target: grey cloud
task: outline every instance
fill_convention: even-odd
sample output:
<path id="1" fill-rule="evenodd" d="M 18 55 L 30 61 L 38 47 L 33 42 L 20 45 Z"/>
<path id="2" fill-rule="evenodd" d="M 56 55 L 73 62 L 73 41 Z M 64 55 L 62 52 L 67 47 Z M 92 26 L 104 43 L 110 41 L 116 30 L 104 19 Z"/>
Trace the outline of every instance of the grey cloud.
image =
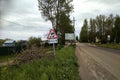
<path id="1" fill-rule="evenodd" d="M 18 25 L 16 24 L 3 21 L 0 21 L 0 38 L 6 38 L 21 39 L 26 39 L 31 36 L 42 36 L 44 34 L 49 32 L 49 28 L 51 28 L 51 23 L 49 22 L 45 22 L 45 21 L 41 15 L 39 10 L 38 12 L 38 4 L 37 0 L 0 0 L 0 18 L 1 16 L 1 11 L 2 13 L 2 18 L 5 19 L 9 20 L 16 23 L 20 24 L 22 25 Z M 91 10 L 87 10 L 87 9 L 83 11 L 81 10 L 74 13 L 74 16 L 76 19 L 75 33 L 78 34 L 79 34 L 81 27 L 85 18 L 89 19 L 90 18 L 95 18 L 97 15 L 102 14 L 106 15 L 106 16 L 112 13 L 113 14 L 120 14 L 120 0 L 81 0 L 83 3 L 92 3 L 93 5 L 95 4 L 101 5 L 97 7 L 100 9 L 96 9 L 98 8 L 92 6 L 91 8 L 92 8 Z M 90 6 L 92 4 L 88 5 Z M 83 8 L 84 6 L 84 5 L 82 6 Z M 78 10 L 80 9 L 75 9 Z M 77 4 L 79 4 L 78 2 Z M 76 5 L 75 3 L 74 5 Z M 82 5 L 78 5 L 80 6 Z M 2 23 L 2 27 L 1 25 Z M 9 1 L 11 2 L 8 2 Z"/>
<path id="2" fill-rule="evenodd" d="M 37 13 L 35 12 L 38 11 L 37 3 L 35 0 L 33 4 L 30 4 L 29 1 L 31 0 L 0 0 L 0 12 L 3 13 L 4 13 L 4 15 L 18 14 L 21 15 L 28 14 L 32 13 L 33 14 Z M 35 8 L 35 6 L 36 6 L 36 7 Z"/>
<path id="3" fill-rule="evenodd" d="M 0 0 L 0 17 L 1 17 L 6 14 L 8 13 L 8 11 L 12 6 L 12 0 Z"/>
<path id="4" fill-rule="evenodd" d="M 34 36 L 39 37 L 43 36 L 46 32 L 42 31 L 41 33 L 32 31 L 30 32 L 18 31 L 20 32 L 14 31 L 3 31 L 5 32 L 0 32 L 0 35 L 2 39 L 8 38 L 18 40 L 22 39 L 27 40 L 29 37 Z"/>
<path id="5" fill-rule="evenodd" d="M 40 23 L 39 26 L 37 24 L 36 26 L 34 22 L 34 26 L 29 26 L 31 25 L 27 26 L 29 25 L 25 26 L 27 25 L 22 25 L 8 22 L 4 22 L 9 25 L 5 25 L 5 27 L 2 27 L 2 29 L 0 31 L 4 30 L 5 31 L 19 31 L 17 32 L 22 31 L 28 31 L 26 32 L 33 31 L 37 32 L 42 31 L 47 31 L 48 30 L 50 26 L 49 27 L 49 23 L 47 24 Z"/>
<path id="6" fill-rule="evenodd" d="M 96 2 L 106 4 L 111 4 L 109 5 L 113 4 L 112 5 L 116 4 L 120 2 L 120 0 L 82 0 L 85 2 Z"/>
<path id="7" fill-rule="evenodd" d="M 28 39 L 30 36 L 41 36 L 49 31 L 49 28 L 51 27 L 51 23 L 50 22 L 45 22 L 45 20 L 41 18 L 41 14 L 40 14 L 40 11 L 38 11 L 38 3 L 37 3 L 37 0 L 34 1 L 34 0 L 11 0 L 11 4 L 12 6 L 8 8 L 8 5 L 4 5 L 5 4 L 5 2 L 9 1 L 9 0 L 6 0 L 7 1 L 1 0 L 4 1 L 4 4 L 2 3 L 2 5 L 0 5 L 0 7 L 2 7 L 2 8 L 0 8 L 0 12 L 2 12 L 2 14 L 4 14 L 4 16 L 2 16 L 2 19 L 0 19 L 0 24 L 3 23 L 1 29 L 0 29 L 0 38 L 3 38 L 4 39 L 4 38 L 13 38 L 13 39 Z M 3 21 L 2 19 L 4 19 Z M 0 1 L 1 2 L 1 1 Z M 3 5 L 4 5 L 4 6 Z"/>

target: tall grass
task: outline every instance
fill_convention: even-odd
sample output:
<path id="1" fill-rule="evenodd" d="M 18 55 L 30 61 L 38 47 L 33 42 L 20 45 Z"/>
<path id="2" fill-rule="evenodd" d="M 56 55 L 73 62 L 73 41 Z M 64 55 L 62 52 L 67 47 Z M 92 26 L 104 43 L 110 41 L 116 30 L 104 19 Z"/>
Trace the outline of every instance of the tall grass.
<path id="1" fill-rule="evenodd" d="M 78 67 L 77 60 L 74 53 L 75 51 L 74 52 L 74 47 L 72 46 L 68 46 L 70 47 L 62 48 L 61 50 L 57 50 L 56 53 L 55 59 L 54 57 L 53 59 L 51 58 L 46 57 L 39 59 L 35 60 L 28 63 L 19 65 L 20 66 L 15 66 L 1 67 L 0 70 L 0 80 L 77 80 L 79 79 L 78 72 Z"/>
<path id="2" fill-rule="evenodd" d="M 111 48 L 112 49 L 116 49 L 120 50 L 120 44 L 94 44 L 101 47 Z"/>

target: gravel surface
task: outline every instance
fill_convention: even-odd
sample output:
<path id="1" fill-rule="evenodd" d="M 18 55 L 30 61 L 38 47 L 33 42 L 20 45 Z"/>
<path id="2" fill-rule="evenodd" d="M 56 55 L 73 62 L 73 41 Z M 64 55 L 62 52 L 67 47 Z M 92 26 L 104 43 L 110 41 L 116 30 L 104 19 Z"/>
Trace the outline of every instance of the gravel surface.
<path id="1" fill-rule="evenodd" d="M 85 44 L 81 43 L 77 43 L 76 46 L 76 55 L 78 59 L 79 67 L 79 73 L 82 80 L 120 80 L 120 61 L 119 63 L 120 59 L 120 52 L 119 50 L 115 50 L 109 49 L 101 48 L 94 46 L 89 45 L 84 43 Z"/>

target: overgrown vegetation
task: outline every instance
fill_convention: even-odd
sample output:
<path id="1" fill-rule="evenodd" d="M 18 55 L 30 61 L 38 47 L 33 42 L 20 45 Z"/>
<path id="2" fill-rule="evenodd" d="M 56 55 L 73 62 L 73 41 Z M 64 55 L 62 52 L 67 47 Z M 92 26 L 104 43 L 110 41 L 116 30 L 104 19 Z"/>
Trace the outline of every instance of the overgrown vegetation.
<path id="1" fill-rule="evenodd" d="M 96 44 L 98 43 L 94 44 L 101 47 L 104 47 L 114 49 L 119 49 L 120 51 L 120 44 Z"/>
<path id="2" fill-rule="evenodd" d="M 37 49 L 35 50 L 38 51 L 40 50 L 37 50 L 38 48 L 41 49 L 40 47 L 42 47 L 41 44 L 42 41 L 41 38 L 37 37 L 30 37 L 28 41 L 24 40 L 21 40 L 17 41 L 15 46 L 13 47 L 8 47 L 10 46 L 6 47 L 0 47 L 0 62 L 5 62 L 9 59 L 10 60 L 14 58 L 14 57 L 18 55 L 22 55 L 21 52 L 25 52 L 29 51 L 30 52 L 31 51 L 31 47 L 37 47 L 33 49 Z M 4 40 L 0 40 L 0 42 L 2 41 Z"/>
<path id="3" fill-rule="evenodd" d="M 9 55 L 0 55 L 0 62 L 6 62 L 14 59 L 17 55 L 18 54 L 11 54 Z"/>
<path id="4" fill-rule="evenodd" d="M 1 39 L 0 40 L 0 47 L 1 47 L 5 40 Z"/>
<path id="5" fill-rule="evenodd" d="M 28 43 L 29 48 L 30 47 L 34 46 L 39 47 L 41 46 L 41 43 L 42 41 L 40 37 L 30 37 Z"/>
<path id="6" fill-rule="evenodd" d="M 61 50 L 57 50 L 56 53 L 56 54 L 55 58 L 51 58 L 47 57 L 41 58 L 42 59 L 32 60 L 31 62 L 24 64 L 23 64 L 16 66 L 1 67 L 0 70 L 0 80 L 77 80 L 79 79 L 78 72 L 78 66 L 74 52 L 74 47 L 72 46 L 68 46 L 70 47 L 62 48 Z"/>

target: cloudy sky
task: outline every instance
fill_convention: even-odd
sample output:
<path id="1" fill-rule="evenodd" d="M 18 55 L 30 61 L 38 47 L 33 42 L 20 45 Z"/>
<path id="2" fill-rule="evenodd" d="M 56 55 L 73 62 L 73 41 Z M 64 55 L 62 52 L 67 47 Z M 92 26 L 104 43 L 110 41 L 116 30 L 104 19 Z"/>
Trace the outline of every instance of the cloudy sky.
<path id="1" fill-rule="evenodd" d="M 8 38 L 17 40 L 22 39 L 27 39 L 31 36 L 42 37 L 42 39 L 45 39 L 46 34 L 48 33 L 50 28 L 52 28 L 51 25 L 50 21 L 48 21 L 46 22 L 43 17 L 41 17 L 40 11 L 38 9 L 38 4 L 37 0 L 0 0 L 0 39 L 3 39 Z M 71 18 L 72 20 L 74 16 L 76 20 L 75 25 L 75 31 L 76 35 L 79 35 L 80 30 L 82 25 L 85 18 L 89 19 L 90 18 L 94 18 L 98 15 L 102 14 L 107 16 L 112 13 L 113 14 L 115 15 L 118 14 L 120 15 L 120 0 L 73 0 L 74 10 L 75 11 L 71 14 Z"/>

